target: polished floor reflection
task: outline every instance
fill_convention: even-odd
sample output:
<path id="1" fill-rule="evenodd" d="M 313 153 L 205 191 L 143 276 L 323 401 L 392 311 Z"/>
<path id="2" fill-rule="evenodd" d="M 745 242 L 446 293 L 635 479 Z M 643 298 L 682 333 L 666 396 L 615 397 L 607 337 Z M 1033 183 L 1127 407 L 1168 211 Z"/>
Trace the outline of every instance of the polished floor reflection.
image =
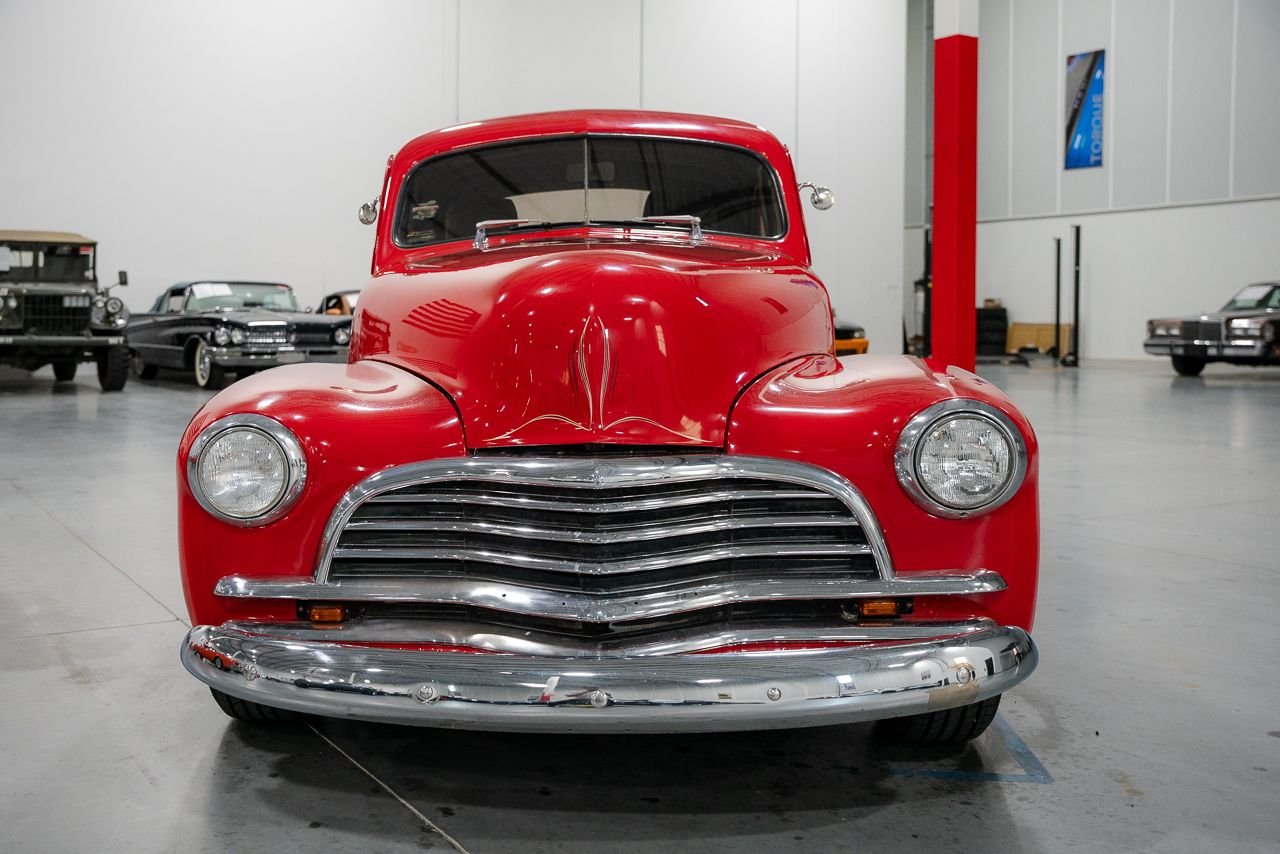
<path id="1" fill-rule="evenodd" d="M 478 852 L 662 851 L 1035 850 L 1271 851 L 1280 837 L 1280 721 L 1276 709 L 1280 534 L 1275 501 L 1280 477 L 1280 372 L 1211 366 L 1200 379 L 1175 378 L 1165 362 L 1092 363 L 1075 372 L 1039 366 L 982 369 L 1029 413 L 1041 441 L 1043 572 L 1036 636 L 1043 657 L 1036 676 L 1007 696 L 998 725 L 964 751 L 939 755 L 880 745 L 869 726 L 710 736 L 531 736 L 451 732 L 321 720 L 268 728 L 232 723 L 177 662 L 186 613 L 175 563 L 174 452 L 184 424 L 208 395 L 185 381 L 132 382 L 122 394 L 102 394 L 91 375 L 57 388 L 48 369 L 32 375 L 0 368 L 0 635 L 6 646 L 0 702 L 0 851 L 465 851 Z"/>

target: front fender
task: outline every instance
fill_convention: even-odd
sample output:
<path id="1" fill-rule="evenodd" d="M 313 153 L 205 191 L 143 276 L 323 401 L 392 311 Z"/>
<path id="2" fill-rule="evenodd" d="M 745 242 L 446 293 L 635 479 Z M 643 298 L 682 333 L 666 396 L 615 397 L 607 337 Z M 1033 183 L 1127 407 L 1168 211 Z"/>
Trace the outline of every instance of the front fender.
<path id="1" fill-rule="evenodd" d="M 230 619 L 294 619 L 293 604 L 221 600 L 211 593 L 217 580 L 225 575 L 311 575 L 323 527 L 341 495 L 357 482 L 382 469 L 424 459 L 463 456 L 463 428 L 451 401 L 433 385 L 399 368 L 370 360 L 347 364 L 302 364 L 273 369 L 240 381 L 211 399 L 190 421 L 177 454 L 179 551 L 185 596 L 193 624 L 220 624 Z M 187 482 L 186 463 L 191 446 L 199 432 L 223 416 L 242 413 L 257 413 L 279 421 L 299 438 L 307 460 L 307 481 L 299 500 L 285 516 L 265 526 L 248 528 L 231 525 L 212 516 L 197 503 Z"/>
<path id="2" fill-rule="evenodd" d="M 820 355 L 791 362 L 762 378 L 742 395 L 732 413 L 728 434 L 728 453 L 793 458 L 826 468 L 848 479 L 865 497 L 881 525 L 895 570 L 901 575 L 931 570 L 990 569 L 1003 575 L 1009 589 L 968 599 L 950 596 L 916 602 L 915 617 L 960 618 L 979 616 L 1031 630 L 1034 614 L 1038 567 L 1037 441 L 1030 424 L 1002 391 L 976 375 L 954 368 L 939 372 L 917 358 L 901 356 L 859 356 L 844 360 Z M 1028 466 L 1023 485 L 1007 503 L 988 513 L 961 520 L 935 517 L 915 503 L 902 488 L 894 470 L 894 452 L 901 430 L 913 416 L 936 402 L 956 398 L 980 400 L 1005 412 L 1022 433 L 1028 449 Z"/>

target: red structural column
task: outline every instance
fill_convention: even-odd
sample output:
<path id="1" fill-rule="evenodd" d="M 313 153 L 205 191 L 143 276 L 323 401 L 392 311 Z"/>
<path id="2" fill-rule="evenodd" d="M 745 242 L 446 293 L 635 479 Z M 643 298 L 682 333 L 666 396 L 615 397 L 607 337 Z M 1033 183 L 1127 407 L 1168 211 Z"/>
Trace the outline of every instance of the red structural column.
<path id="1" fill-rule="evenodd" d="M 976 360 L 976 240 L 978 41 L 977 36 L 978 0 L 936 0 L 934 15 L 934 115 L 932 344 L 932 356 L 941 362 L 973 371 Z"/>

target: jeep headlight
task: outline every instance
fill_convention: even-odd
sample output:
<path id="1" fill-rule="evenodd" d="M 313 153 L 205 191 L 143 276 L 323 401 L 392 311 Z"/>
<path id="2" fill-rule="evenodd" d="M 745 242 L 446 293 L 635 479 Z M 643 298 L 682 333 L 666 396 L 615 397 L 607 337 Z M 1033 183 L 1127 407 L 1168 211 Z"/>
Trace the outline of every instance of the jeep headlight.
<path id="1" fill-rule="evenodd" d="M 344 346 L 348 344 L 350 340 L 350 332 L 348 327 L 343 326 L 335 329 L 333 333 L 333 340 L 336 345 Z"/>
<path id="2" fill-rule="evenodd" d="M 264 525 L 282 516 L 300 495 L 306 481 L 306 464 L 301 445 L 293 433 L 274 419 L 254 414 L 225 416 L 203 430 L 193 444 L 187 460 L 187 480 L 194 496 L 204 509 L 225 521 L 244 526 Z"/>
<path id="3" fill-rule="evenodd" d="M 895 455 L 895 468 L 902 486 L 917 503 L 935 515 L 951 518 L 963 518 L 997 508 L 1014 494 L 1024 478 L 1027 464 L 1027 450 L 1019 430 L 1003 412 L 988 404 L 971 400 L 949 400 L 934 405 L 912 418 L 900 436 Z"/>

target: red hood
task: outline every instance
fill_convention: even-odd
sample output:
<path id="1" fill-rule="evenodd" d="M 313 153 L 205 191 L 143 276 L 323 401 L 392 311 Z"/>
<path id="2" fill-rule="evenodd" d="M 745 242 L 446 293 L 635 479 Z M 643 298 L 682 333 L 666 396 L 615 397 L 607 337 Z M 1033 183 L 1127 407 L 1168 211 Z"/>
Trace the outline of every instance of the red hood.
<path id="1" fill-rule="evenodd" d="M 419 272 L 379 276 L 366 288 L 359 305 L 352 360 L 370 358 L 393 363 L 426 378 L 444 389 L 459 407 L 469 448 L 610 442 L 646 445 L 723 446 L 728 414 L 740 390 L 769 369 L 799 356 L 827 351 L 831 341 L 830 310 L 825 290 L 807 270 L 777 258 L 725 248 L 583 241 L 529 244 L 429 258 Z"/>

